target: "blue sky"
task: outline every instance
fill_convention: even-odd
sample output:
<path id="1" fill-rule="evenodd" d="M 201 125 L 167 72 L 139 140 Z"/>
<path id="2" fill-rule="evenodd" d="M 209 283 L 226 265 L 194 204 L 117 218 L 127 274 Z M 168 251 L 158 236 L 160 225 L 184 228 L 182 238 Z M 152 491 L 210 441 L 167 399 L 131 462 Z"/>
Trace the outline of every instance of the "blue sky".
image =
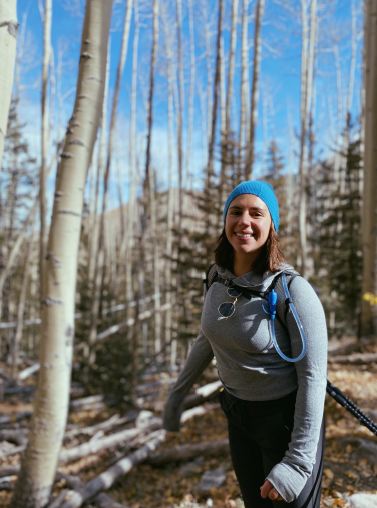
<path id="1" fill-rule="evenodd" d="M 263 41 L 258 122 L 256 139 L 257 159 L 255 176 L 260 175 L 263 155 L 268 142 L 276 140 L 287 160 L 291 141 L 289 137 L 288 120 L 290 116 L 294 133 L 298 135 L 300 127 L 300 86 L 301 48 L 300 1 L 286 0 L 287 9 L 271 0 L 266 0 L 262 36 Z M 334 49 L 338 46 L 341 75 L 341 86 L 343 109 L 349 80 L 351 28 L 351 0 L 330 0 L 319 4 L 320 21 L 319 25 L 314 128 L 317 140 L 316 155 L 329 153 L 332 133 L 337 130 L 337 109 L 338 101 Z M 21 86 L 20 95 L 26 130 L 33 152 L 38 156 L 40 149 L 40 83 L 43 43 L 43 28 L 37 1 L 18 0 L 18 14 L 20 23 L 25 23 L 24 56 L 21 63 Z M 53 0 L 52 41 L 54 53 L 55 77 L 60 53 L 62 64 L 61 82 L 57 80 L 56 85 L 62 95 L 70 93 L 64 101 L 61 122 L 63 130 L 72 111 L 77 72 L 84 4 L 82 0 Z M 156 170 L 160 188 L 167 185 L 167 114 L 165 49 L 162 28 L 160 24 L 160 42 L 158 55 L 152 143 L 152 163 Z M 196 75 L 193 146 L 189 157 L 191 170 L 194 174 L 193 185 L 200 186 L 203 173 L 203 133 L 198 90 L 207 83 L 204 53 L 203 0 L 193 0 L 194 8 Z M 122 81 L 118 113 L 118 138 L 111 179 L 111 207 L 116 207 L 117 184 L 116 163 L 120 165 L 126 201 L 128 190 L 128 150 L 132 53 L 134 23 L 132 19 L 127 59 Z M 152 0 L 139 0 L 141 16 L 141 27 L 138 56 L 140 73 L 138 77 L 137 122 L 138 139 L 137 148 L 139 162 L 142 168 L 146 130 L 145 96 L 148 84 L 151 41 L 151 22 Z M 114 3 L 111 36 L 109 102 L 110 106 L 118 62 L 125 2 Z M 357 31 L 360 35 L 359 39 L 352 112 L 357 116 L 360 106 L 362 40 L 361 36 L 362 20 L 360 0 L 355 0 L 354 5 L 357 12 Z M 185 90 L 185 103 L 187 108 L 189 90 L 189 37 L 187 0 L 183 0 L 183 35 Z M 241 18 L 238 27 L 237 56 L 233 123 L 237 126 L 239 122 Z M 205 4 L 212 19 L 212 69 L 214 74 L 217 15 L 217 2 L 206 0 Z M 225 54 L 229 52 L 229 33 L 231 22 L 231 1 L 225 0 L 224 42 Z M 250 79 L 252 71 L 255 0 L 249 5 Z M 58 139 L 59 114 L 56 99 L 52 121 L 51 142 Z M 166 1 L 171 17 L 175 12 L 175 0 Z M 184 135 L 187 136 L 187 109 L 185 113 Z M 292 171 L 297 172 L 297 156 Z M 53 173 L 50 178 L 50 188 L 55 178 Z M 175 175 L 177 169 L 175 152 Z"/>

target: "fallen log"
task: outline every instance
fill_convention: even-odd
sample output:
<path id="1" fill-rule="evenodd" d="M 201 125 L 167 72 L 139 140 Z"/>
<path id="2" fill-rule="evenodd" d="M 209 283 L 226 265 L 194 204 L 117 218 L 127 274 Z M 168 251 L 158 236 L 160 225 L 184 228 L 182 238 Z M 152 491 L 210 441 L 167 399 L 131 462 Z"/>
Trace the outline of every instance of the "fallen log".
<path id="1" fill-rule="evenodd" d="M 147 429 L 139 428 L 133 428 L 131 429 L 127 429 L 109 436 L 106 436 L 96 440 L 87 442 L 72 448 L 62 450 L 59 455 L 59 463 L 63 463 L 73 461 L 94 453 L 116 446 L 126 441 L 134 438 L 145 432 Z M 161 423 L 158 424 L 161 428 Z"/>
<path id="2" fill-rule="evenodd" d="M 200 416 L 206 414 L 211 411 L 221 406 L 218 402 L 214 404 L 208 404 L 196 407 L 194 407 L 183 412 L 180 420 L 182 424 L 183 423 L 195 416 Z"/>
<path id="3" fill-rule="evenodd" d="M 135 318 L 129 318 L 129 319 L 118 324 L 114 325 L 103 331 L 97 335 L 96 340 L 102 340 L 118 332 L 127 327 L 133 326 L 135 322 Z M 150 317 L 157 312 L 163 312 L 171 308 L 171 303 L 164 303 L 159 309 L 153 309 L 145 311 L 141 313 L 136 317 L 137 321 L 142 321 Z"/>
<path id="4" fill-rule="evenodd" d="M 161 445 L 165 438 L 166 431 L 160 430 L 157 436 L 152 439 L 136 451 L 122 459 L 105 471 L 92 479 L 77 490 L 73 490 L 66 494 L 65 499 L 59 506 L 54 505 L 54 508 L 80 508 L 84 502 L 94 497 L 102 491 L 110 488 L 120 476 L 127 474 L 131 470 L 133 466 L 147 459 L 147 457 Z"/>
<path id="5" fill-rule="evenodd" d="M 203 404 L 208 401 L 215 399 L 219 394 L 222 387 L 221 381 L 217 381 L 210 383 L 197 389 L 195 394 L 189 395 L 185 397 L 183 405 L 185 409 L 189 409 L 196 406 Z"/>
<path id="6" fill-rule="evenodd" d="M 26 445 L 27 441 L 27 436 L 28 430 L 26 429 L 20 429 L 16 430 L 10 429 L 4 429 L 0 430 L 0 441 L 7 441 L 15 444 L 19 446 Z"/>
<path id="7" fill-rule="evenodd" d="M 26 379 L 35 373 L 39 371 L 40 367 L 40 365 L 39 363 L 35 363 L 34 365 L 28 367 L 21 371 L 18 375 L 18 379 L 20 380 L 24 380 Z"/>
<path id="8" fill-rule="evenodd" d="M 1 458 L 14 455 L 18 453 L 20 453 L 24 451 L 26 447 L 26 443 L 25 445 L 17 446 L 15 446 L 11 449 L 5 452 L 3 452 L 0 454 L 0 458 Z"/>
<path id="9" fill-rule="evenodd" d="M 7 381 L 12 382 L 14 381 L 12 376 L 6 369 L 2 368 L 0 368 L 0 377 L 4 378 Z"/>
<path id="10" fill-rule="evenodd" d="M 0 478 L 6 477 L 9 476 L 18 475 L 20 468 L 19 466 L 9 466 L 0 469 Z"/>
<path id="11" fill-rule="evenodd" d="M 77 490 L 85 484 L 78 477 L 64 473 L 58 471 L 56 475 L 55 481 L 60 481 L 58 480 L 64 479 L 68 489 L 64 489 L 50 505 L 50 508 L 58 507 L 65 499 L 71 491 L 69 489 L 73 489 Z M 118 503 L 112 498 L 105 493 L 101 493 L 91 500 L 91 504 L 93 504 L 99 508 L 129 508 Z"/>
<path id="12" fill-rule="evenodd" d="M 69 407 L 70 411 L 84 410 L 89 409 L 100 409 L 105 407 L 105 395 L 94 395 L 90 396 L 72 400 L 71 399 Z"/>
<path id="13" fill-rule="evenodd" d="M 370 363 L 377 362 L 377 353 L 357 353 L 359 354 L 354 354 L 346 356 L 334 356 L 328 358 L 328 363 L 332 364 L 336 363 L 341 364 L 366 364 Z"/>
<path id="14" fill-rule="evenodd" d="M 28 394 L 35 392 L 37 388 L 36 386 L 27 386 L 19 387 L 21 386 L 18 386 L 14 387 L 4 388 L 4 395 L 9 395 Z"/>
<path id="15" fill-rule="evenodd" d="M 64 439 L 69 439 L 81 434 L 88 435 L 95 435 L 99 430 L 108 431 L 116 427 L 130 423 L 133 423 L 136 419 L 139 413 L 136 409 L 128 412 L 124 417 L 120 418 L 119 414 L 116 414 L 107 420 L 99 423 L 95 425 L 88 427 L 76 428 L 68 430 L 65 434 Z"/>
<path id="16" fill-rule="evenodd" d="M 130 508 L 126 506 L 116 502 L 115 500 L 108 495 L 104 493 L 99 493 L 91 502 L 91 504 L 95 504 L 99 508 Z"/>
<path id="17" fill-rule="evenodd" d="M 25 412 L 7 415 L 0 416 L 0 425 L 5 424 L 14 423 L 26 418 L 30 417 L 32 414 L 31 410 L 30 412 Z"/>
<path id="18" fill-rule="evenodd" d="M 115 426 L 120 419 L 120 414 L 115 414 L 109 419 L 105 421 L 90 427 L 74 428 L 66 431 L 64 436 L 64 440 L 70 439 L 78 435 L 92 435 L 96 434 L 100 430 L 109 430 Z"/>
<path id="19" fill-rule="evenodd" d="M 172 449 L 166 450 L 157 454 L 151 455 L 148 459 L 148 463 L 154 466 L 160 466 L 167 463 L 172 462 L 187 461 L 202 455 L 207 456 L 215 456 L 226 455 L 230 453 L 229 446 L 229 441 L 227 437 L 226 439 L 208 442 L 180 445 Z"/>
<path id="20" fill-rule="evenodd" d="M 64 479 L 68 489 L 63 489 L 55 499 L 50 503 L 49 508 L 58 508 L 72 490 L 69 489 L 80 489 L 84 484 L 78 477 L 58 471 L 55 478 L 55 482 Z M 130 508 L 118 503 L 106 493 L 102 493 L 93 498 L 90 502 L 99 508 Z M 18 475 L 20 470 L 20 466 L 14 466 L 0 469 L 0 478 L 4 478 L 12 476 Z M 0 486 L 0 490 L 14 490 L 14 485 L 9 483 L 2 483 Z"/>

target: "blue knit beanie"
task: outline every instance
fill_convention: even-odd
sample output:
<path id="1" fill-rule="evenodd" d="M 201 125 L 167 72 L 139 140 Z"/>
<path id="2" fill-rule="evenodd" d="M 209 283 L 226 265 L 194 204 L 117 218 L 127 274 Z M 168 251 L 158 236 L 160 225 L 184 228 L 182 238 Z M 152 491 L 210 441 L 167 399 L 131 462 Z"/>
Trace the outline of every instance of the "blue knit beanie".
<path id="1" fill-rule="evenodd" d="M 279 223 L 279 208 L 277 199 L 272 186 L 264 181 L 255 181 L 245 181 L 238 185 L 230 194 L 227 199 L 224 209 L 223 215 L 224 225 L 225 225 L 226 214 L 231 203 L 236 197 L 242 194 L 252 194 L 257 196 L 265 202 L 270 212 L 276 233 L 278 231 Z"/>

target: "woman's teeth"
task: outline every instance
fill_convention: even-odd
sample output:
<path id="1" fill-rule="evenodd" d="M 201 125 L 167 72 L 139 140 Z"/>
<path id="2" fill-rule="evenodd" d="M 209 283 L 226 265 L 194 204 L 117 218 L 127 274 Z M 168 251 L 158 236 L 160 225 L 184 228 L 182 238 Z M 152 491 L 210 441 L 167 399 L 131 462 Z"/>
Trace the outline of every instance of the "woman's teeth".
<path id="1" fill-rule="evenodd" d="M 236 236 L 243 238 L 249 238 L 253 236 L 252 234 L 242 234 L 236 233 Z"/>

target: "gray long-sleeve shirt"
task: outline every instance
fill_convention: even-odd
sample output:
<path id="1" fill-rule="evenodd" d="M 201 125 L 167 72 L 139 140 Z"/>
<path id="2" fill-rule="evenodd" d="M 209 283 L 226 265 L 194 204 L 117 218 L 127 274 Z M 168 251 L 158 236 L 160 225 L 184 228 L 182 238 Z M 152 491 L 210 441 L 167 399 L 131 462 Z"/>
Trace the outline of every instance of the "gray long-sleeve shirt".
<path id="1" fill-rule="evenodd" d="M 241 296 L 237 301 L 234 314 L 228 319 L 218 321 L 220 304 L 231 300 L 224 285 L 216 282 L 210 287 L 205 299 L 201 323 L 201 329 L 167 402 L 164 414 L 164 425 L 167 430 L 178 430 L 183 400 L 196 380 L 215 356 L 220 380 L 228 391 L 241 399 L 254 401 L 279 399 L 297 389 L 294 425 L 291 442 L 283 460 L 273 468 L 267 478 L 288 503 L 298 497 L 312 471 L 321 427 L 326 389 L 327 355 L 327 334 L 325 318 L 321 303 L 310 284 L 301 277 L 295 277 L 290 286 L 290 292 L 307 338 L 307 352 L 304 358 L 296 363 L 286 362 L 279 356 L 272 343 L 268 323 L 269 317 L 263 310 L 264 300 L 256 296 L 250 300 Z M 275 320 L 276 337 L 281 350 L 288 356 L 297 357 L 302 349 L 302 340 L 293 316 L 290 311 L 287 316 L 288 336 L 279 322 Z M 262 276 L 252 272 L 236 278 L 229 270 L 218 268 L 220 277 L 234 280 L 234 284 L 260 291 L 266 290 L 278 273 L 267 272 Z M 292 268 L 287 265 L 284 269 Z"/>

